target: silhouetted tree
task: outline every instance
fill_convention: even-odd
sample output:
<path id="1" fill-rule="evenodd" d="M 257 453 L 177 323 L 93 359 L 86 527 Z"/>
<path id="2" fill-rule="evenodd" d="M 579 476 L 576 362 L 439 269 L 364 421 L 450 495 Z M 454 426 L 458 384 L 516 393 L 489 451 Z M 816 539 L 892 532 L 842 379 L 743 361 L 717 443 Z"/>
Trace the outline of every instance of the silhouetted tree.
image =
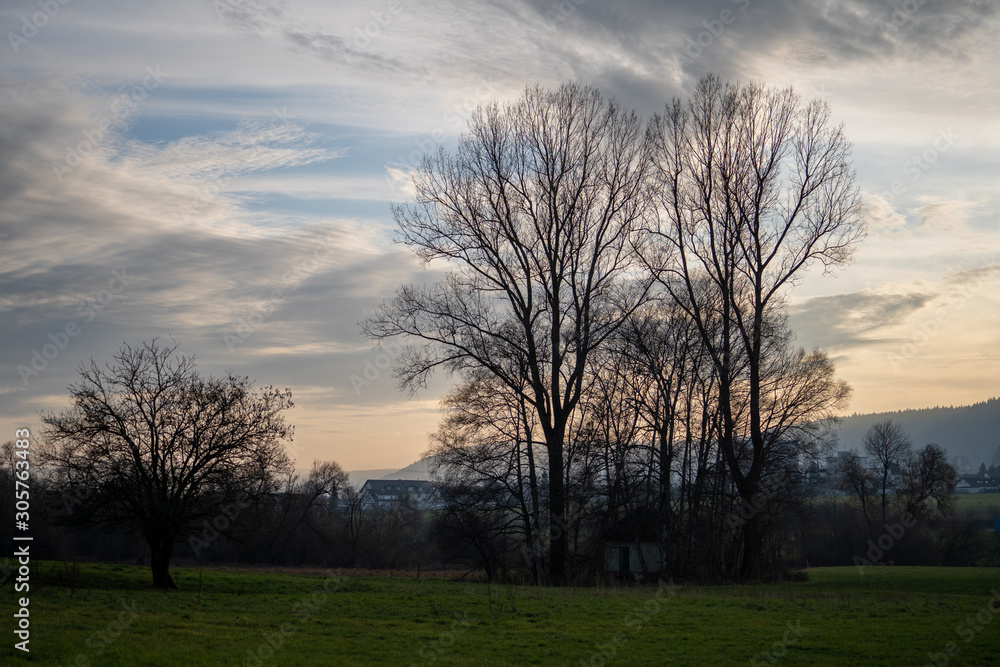
<path id="1" fill-rule="evenodd" d="M 80 381 L 69 388 L 72 407 L 59 414 L 43 414 L 44 438 L 40 458 L 52 470 L 54 483 L 69 505 L 68 519 L 76 524 L 134 525 L 149 545 L 154 587 L 176 588 L 168 569 L 175 543 L 195 531 L 199 523 L 232 511 L 231 507 L 274 492 L 277 477 L 292 467 L 282 441 L 291 437 L 293 428 L 285 424 L 282 412 L 292 406 L 290 390 L 256 389 L 248 378 L 230 374 L 222 378 L 202 378 L 195 370 L 195 358 L 176 355 L 177 346 L 162 347 L 154 340 L 135 347 L 125 344 L 103 368 L 92 359 L 80 368 Z"/>
<path id="2" fill-rule="evenodd" d="M 872 471 L 865 466 L 856 450 L 851 450 L 844 459 L 839 462 L 839 469 L 831 472 L 839 477 L 838 488 L 858 499 L 861 512 L 864 518 L 868 535 L 872 535 L 872 520 L 870 510 L 870 506 L 877 494 L 877 482 Z"/>
<path id="3" fill-rule="evenodd" d="M 887 523 L 887 510 L 891 490 L 900 480 L 903 466 L 909 459 L 912 448 L 912 444 L 903 427 L 889 418 L 872 425 L 866 433 L 862 442 L 865 452 L 874 460 L 873 473 L 876 479 L 881 511 L 881 522 L 883 526 Z"/>
<path id="4" fill-rule="evenodd" d="M 716 368 L 721 421 L 719 444 L 740 494 L 747 506 L 753 504 L 776 434 L 765 425 L 769 398 L 766 382 L 768 331 L 789 290 L 804 269 L 817 262 L 827 267 L 841 265 L 850 259 L 853 244 L 865 234 L 859 216 L 860 201 L 850 162 L 851 147 L 841 127 L 832 125 L 829 107 L 820 99 L 804 104 L 791 89 L 770 89 L 758 83 L 725 84 L 711 74 L 701 80 L 687 105 L 676 98 L 651 124 L 659 218 L 655 232 L 658 252 L 646 252 L 647 262 L 668 292 L 693 320 Z M 754 514 L 744 524 L 743 574 L 754 576 L 760 573 L 759 518 Z M 749 444 L 747 456 L 741 460 L 740 443 Z M 739 423 L 742 404 L 746 407 L 745 427 Z M 829 405 L 817 406 L 816 418 L 829 410 Z"/>
<path id="5" fill-rule="evenodd" d="M 936 444 L 930 443 L 920 450 L 905 463 L 901 478 L 901 491 L 905 500 L 906 509 L 915 516 L 929 517 L 935 509 L 945 517 L 951 512 L 954 502 L 954 491 L 958 481 L 957 471 L 947 460 L 947 455 L 943 448 Z"/>
<path id="6" fill-rule="evenodd" d="M 483 370 L 523 397 L 534 413 L 545 441 L 549 486 L 546 498 L 551 532 L 549 566 L 552 582 L 564 581 L 567 554 L 565 478 L 567 429 L 582 395 L 588 359 L 646 298 L 647 286 L 628 280 L 635 261 L 638 225 L 647 208 L 645 176 L 648 164 L 641 123 L 634 112 L 623 109 L 593 89 L 567 84 L 556 90 L 530 87 L 516 103 L 488 105 L 474 112 L 456 151 L 426 156 L 414 177 L 416 203 L 393 209 L 402 240 L 424 261 L 443 260 L 452 270 L 442 282 L 430 286 L 406 286 L 362 326 L 372 339 L 410 335 L 426 344 L 407 348 L 396 369 L 403 387 L 416 388 L 439 366 L 452 372 Z"/>

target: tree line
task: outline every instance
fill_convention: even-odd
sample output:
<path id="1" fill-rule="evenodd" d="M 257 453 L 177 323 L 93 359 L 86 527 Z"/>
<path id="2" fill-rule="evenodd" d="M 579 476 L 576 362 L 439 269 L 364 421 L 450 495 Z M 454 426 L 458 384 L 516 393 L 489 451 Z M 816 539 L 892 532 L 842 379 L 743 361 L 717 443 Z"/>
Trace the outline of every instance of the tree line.
<path id="1" fill-rule="evenodd" d="M 832 444 L 830 424 L 851 395 L 824 351 L 796 348 L 785 310 L 789 291 L 812 266 L 832 270 L 846 263 L 865 232 L 847 139 L 823 100 L 804 101 L 792 91 L 706 76 L 687 102 L 676 98 L 648 122 L 588 86 L 529 87 L 517 101 L 481 106 L 454 150 L 426 155 L 413 176 L 415 199 L 392 208 L 401 241 L 444 273 L 437 283 L 404 286 L 360 325 L 369 339 L 406 343 L 394 369 L 401 388 L 415 392 L 437 370 L 455 377 L 433 445 L 442 507 L 429 514 L 410 508 L 380 509 L 364 502 L 335 463 L 318 463 L 306 477 L 295 476 L 285 445 L 293 435 L 282 414 L 292 405 L 290 389 L 258 388 L 246 377 L 203 378 L 177 349 L 152 342 L 122 347 L 110 363 L 83 365 L 67 411 L 44 415 L 43 487 L 67 507 L 56 518 L 69 531 L 101 526 L 143 538 L 157 587 L 173 587 L 168 567 L 179 543 L 184 556 L 384 564 L 403 549 L 420 558 L 473 562 L 493 578 L 519 573 L 535 583 L 560 585 L 603 573 L 605 543 L 655 543 L 659 576 L 711 580 L 773 576 L 802 559 L 811 470 Z M 866 471 L 843 475 L 843 492 L 854 490 L 871 535 L 892 517 L 889 476 L 873 477 Z M 944 508 L 942 453 L 928 449 L 913 460 L 910 509 Z"/>

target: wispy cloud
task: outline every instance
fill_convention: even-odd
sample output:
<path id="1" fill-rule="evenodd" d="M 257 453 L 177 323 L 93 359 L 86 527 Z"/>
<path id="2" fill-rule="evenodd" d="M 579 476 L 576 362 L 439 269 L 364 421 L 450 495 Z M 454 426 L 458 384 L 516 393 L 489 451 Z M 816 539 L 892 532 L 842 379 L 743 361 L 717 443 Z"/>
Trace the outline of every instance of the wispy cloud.
<path id="1" fill-rule="evenodd" d="M 933 301 L 936 295 L 913 292 L 898 294 L 867 291 L 811 298 L 791 310 L 791 320 L 801 342 L 813 347 L 841 349 L 881 343 L 892 338 L 892 330 Z"/>

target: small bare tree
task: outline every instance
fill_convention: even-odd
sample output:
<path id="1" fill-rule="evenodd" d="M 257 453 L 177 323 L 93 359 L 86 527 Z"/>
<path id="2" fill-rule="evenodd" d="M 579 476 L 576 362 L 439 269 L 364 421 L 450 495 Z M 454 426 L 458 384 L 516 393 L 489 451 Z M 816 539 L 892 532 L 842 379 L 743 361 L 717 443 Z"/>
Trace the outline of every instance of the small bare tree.
<path id="1" fill-rule="evenodd" d="M 887 512 L 890 493 L 894 491 L 894 487 L 901 481 L 902 466 L 908 462 L 911 454 L 912 444 L 904 429 L 899 424 L 887 419 L 872 425 L 865 435 L 862 442 L 864 451 L 874 460 L 873 473 L 876 479 L 881 511 L 881 522 L 883 526 L 887 523 Z"/>
<path id="2" fill-rule="evenodd" d="M 877 484 L 872 471 L 865 466 L 857 451 L 851 450 L 844 459 L 839 462 L 839 469 L 830 472 L 839 476 L 839 489 L 857 498 L 860 504 L 860 508 L 866 523 L 867 535 L 872 536 L 872 524 L 870 508 L 873 498 L 877 493 Z"/>
<path id="3" fill-rule="evenodd" d="M 176 588 L 168 569 L 175 542 L 191 534 L 200 521 L 216 519 L 226 508 L 273 492 L 278 477 L 292 467 L 282 442 L 292 436 L 292 428 L 284 423 L 283 411 L 292 406 L 290 390 L 256 389 L 247 377 L 202 378 L 195 370 L 195 358 L 176 355 L 177 346 L 162 347 L 154 340 L 135 347 L 125 344 L 103 368 L 93 360 L 80 368 L 80 381 L 70 387 L 71 408 L 59 414 L 43 414 L 44 438 L 40 454 L 44 464 L 52 469 L 55 486 L 68 503 L 68 521 L 81 525 L 135 525 L 149 544 L 154 587 Z"/>
<path id="4" fill-rule="evenodd" d="M 344 528 L 348 539 L 349 553 L 349 567 L 355 567 L 359 566 L 359 558 L 375 529 L 374 522 L 374 510 L 371 505 L 372 501 L 361 492 L 360 488 L 347 484 L 344 489 L 339 500 L 337 516 Z"/>
<path id="5" fill-rule="evenodd" d="M 946 452 L 940 445 L 929 443 L 906 462 L 902 470 L 901 490 L 904 497 L 907 510 L 915 516 L 931 517 L 935 509 L 943 516 L 947 516 L 952 510 L 954 503 L 954 491 L 959 479 L 956 469 L 948 462 Z"/>

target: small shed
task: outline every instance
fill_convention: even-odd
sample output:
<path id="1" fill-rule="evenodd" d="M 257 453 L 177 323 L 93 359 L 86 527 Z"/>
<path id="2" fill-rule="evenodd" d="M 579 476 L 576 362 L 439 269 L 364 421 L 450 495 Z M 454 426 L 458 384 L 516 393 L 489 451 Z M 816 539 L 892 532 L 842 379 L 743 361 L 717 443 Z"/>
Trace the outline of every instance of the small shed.
<path id="1" fill-rule="evenodd" d="M 626 516 L 604 531 L 602 538 L 604 549 L 604 569 L 606 574 L 617 577 L 624 581 L 642 581 L 647 574 L 659 573 L 662 568 L 663 555 L 659 539 L 659 523 L 654 511 L 648 510 L 637 510 Z"/>
<path id="2" fill-rule="evenodd" d="M 605 570 L 608 574 L 617 575 L 619 579 L 627 581 L 637 580 L 642 581 L 645 574 L 660 573 L 662 561 L 662 551 L 659 544 L 651 541 L 633 542 L 621 542 L 605 541 Z"/>

